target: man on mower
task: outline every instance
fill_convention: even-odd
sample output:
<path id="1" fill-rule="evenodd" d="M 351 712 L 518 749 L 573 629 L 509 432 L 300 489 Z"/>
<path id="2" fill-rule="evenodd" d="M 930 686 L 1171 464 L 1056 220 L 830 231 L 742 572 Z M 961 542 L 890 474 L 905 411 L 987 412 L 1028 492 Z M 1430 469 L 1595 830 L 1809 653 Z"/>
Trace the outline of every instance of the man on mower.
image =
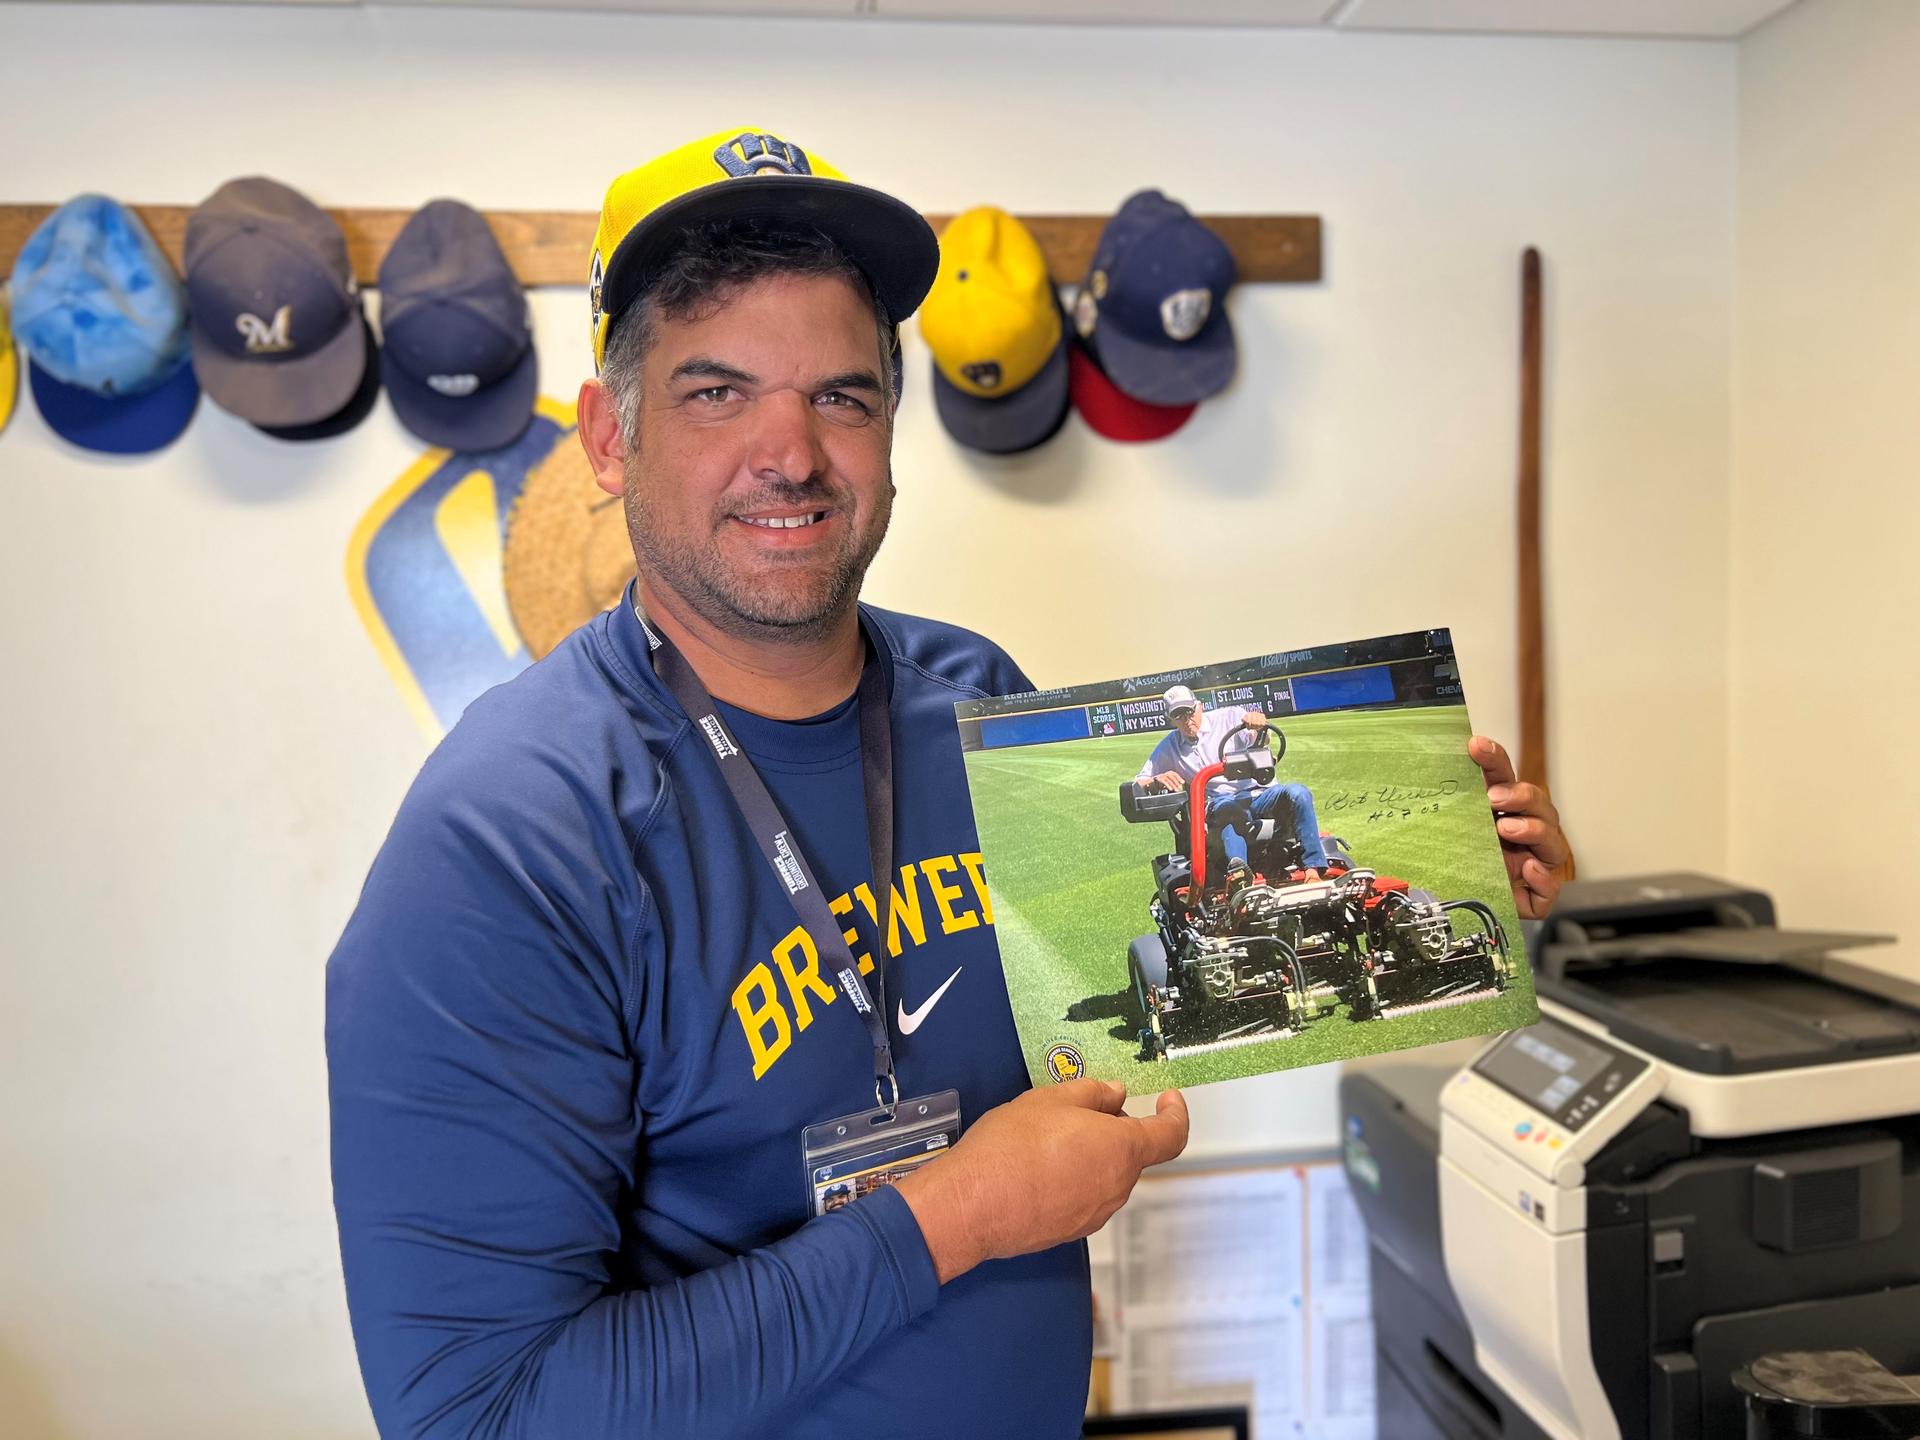
<path id="1" fill-rule="evenodd" d="M 1207 785 L 1206 814 L 1208 829 L 1218 831 L 1228 860 L 1226 879 L 1230 889 L 1248 873 L 1249 841 L 1263 820 L 1271 818 L 1298 839 L 1307 880 L 1318 880 L 1328 861 L 1321 840 L 1313 795 L 1305 785 L 1278 781 L 1264 786 L 1254 779 L 1234 780 L 1216 775 Z M 1222 748 L 1230 734 L 1243 725 L 1264 725 L 1267 717 L 1256 709 L 1209 712 L 1189 687 L 1177 684 L 1164 693 L 1169 728 L 1135 776 L 1136 783 L 1166 790 L 1182 790 L 1204 768 L 1237 752 L 1259 748 L 1262 738 L 1258 732 L 1244 731 L 1223 754 Z"/>

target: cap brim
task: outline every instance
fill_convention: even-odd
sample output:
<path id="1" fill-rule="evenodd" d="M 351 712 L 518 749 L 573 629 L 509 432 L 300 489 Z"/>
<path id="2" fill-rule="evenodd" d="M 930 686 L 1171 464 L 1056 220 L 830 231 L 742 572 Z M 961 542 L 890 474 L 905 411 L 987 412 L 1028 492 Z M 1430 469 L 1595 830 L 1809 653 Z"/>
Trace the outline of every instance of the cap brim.
<path id="1" fill-rule="evenodd" d="M 202 387 L 218 406 L 260 427 L 301 427 L 324 421 L 342 411 L 362 387 L 369 367 L 370 330 L 360 312 L 321 348 L 296 360 L 247 359 L 234 356 L 215 345 L 196 324 L 192 328 L 192 363 Z"/>
<path id="2" fill-rule="evenodd" d="M 183 359 L 175 372 L 158 385 L 137 394 L 108 396 L 63 382 L 29 361 L 30 385 L 37 409 L 51 430 L 73 444 L 100 453 L 131 455 L 151 453 L 168 445 L 184 431 L 197 407 L 200 391 L 192 366 Z"/>
<path id="3" fill-rule="evenodd" d="M 0 332 L 0 429 L 4 429 L 13 411 L 17 389 L 17 362 L 16 353 L 11 337 Z"/>
<path id="4" fill-rule="evenodd" d="M 256 424 L 255 428 L 277 439 L 300 442 L 329 439 L 349 432 L 363 422 L 373 409 L 381 389 L 381 367 L 379 361 L 379 348 L 370 323 L 363 314 L 360 320 L 366 356 L 358 385 L 342 406 L 332 414 L 304 425 L 274 426 Z"/>
<path id="5" fill-rule="evenodd" d="M 939 269 L 938 237 L 917 210 L 894 197 L 855 183 L 816 176 L 769 175 L 717 181 L 659 206 L 630 231 L 604 264 L 601 302 L 606 315 L 617 317 L 638 297 L 689 226 L 718 221 L 752 221 L 813 226 L 831 238 L 869 278 L 881 304 L 896 326 L 906 320 L 924 299 Z"/>
<path id="6" fill-rule="evenodd" d="M 1063 332 L 1059 345 L 1035 376 L 1017 390 L 989 399 L 968 394 L 950 382 L 937 366 L 933 367 L 934 394 L 939 417 L 950 436 L 965 447 L 992 454 L 1014 454 L 1037 448 L 1060 430 L 1070 409 L 1070 378 L 1067 338 Z"/>
<path id="7" fill-rule="evenodd" d="M 1237 353 L 1231 324 L 1223 306 L 1215 310 L 1193 339 L 1179 342 L 1163 336 L 1144 341 L 1105 323 L 1096 326 L 1089 342 L 1109 378 L 1121 391 L 1139 401 L 1162 406 L 1191 405 L 1218 393 L 1229 384 L 1236 370 Z"/>
<path id="8" fill-rule="evenodd" d="M 1196 405 L 1158 406 L 1139 401 L 1119 390 L 1100 368 L 1095 358 L 1080 343 L 1072 345 L 1069 357 L 1072 405 L 1096 433 L 1110 440 L 1133 443 L 1159 440 L 1179 430 L 1194 413 Z"/>
<path id="9" fill-rule="evenodd" d="M 382 351 L 380 369 L 393 409 L 403 425 L 420 440 L 461 453 L 478 453 L 503 448 L 522 436 L 532 419 L 537 396 L 538 367 L 535 349 L 530 343 L 512 370 L 491 385 L 463 397 L 446 397 L 396 363 L 392 349 Z"/>

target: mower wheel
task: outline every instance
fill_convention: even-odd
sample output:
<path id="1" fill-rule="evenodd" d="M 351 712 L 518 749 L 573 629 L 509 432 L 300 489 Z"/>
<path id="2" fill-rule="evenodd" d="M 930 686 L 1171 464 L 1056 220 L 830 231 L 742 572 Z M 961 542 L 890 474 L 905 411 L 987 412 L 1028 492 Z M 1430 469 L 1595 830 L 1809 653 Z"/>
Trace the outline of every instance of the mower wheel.
<path id="1" fill-rule="evenodd" d="M 1137 937 L 1129 946 L 1129 979 L 1141 1023 L 1139 1032 L 1141 1058 L 1165 1060 L 1167 1047 L 1157 995 L 1167 989 L 1168 967 L 1164 944 L 1156 934 Z"/>
<path id="2" fill-rule="evenodd" d="M 1136 995 L 1145 995 L 1138 981 L 1159 990 L 1167 989 L 1169 982 L 1169 963 L 1164 943 L 1157 934 L 1137 936 L 1129 945 L 1129 973 L 1137 978 Z"/>

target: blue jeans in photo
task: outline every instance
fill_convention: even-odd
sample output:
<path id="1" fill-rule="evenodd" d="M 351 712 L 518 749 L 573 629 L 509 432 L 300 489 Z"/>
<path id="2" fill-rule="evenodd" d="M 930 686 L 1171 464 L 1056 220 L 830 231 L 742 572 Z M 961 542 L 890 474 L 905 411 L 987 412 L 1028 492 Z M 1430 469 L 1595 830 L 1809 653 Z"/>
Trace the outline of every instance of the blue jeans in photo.
<path id="1" fill-rule="evenodd" d="M 1215 795 L 1207 800 L 1208 827 L 1217 828 L 1228 860 L 1248 861 L 1248 838 L 1262 819 L 1275 818 L 1279 829 L 1291 832 L 1300 842 L 1303 868 L 1324 869 L 1328 861 L 1321 841 L 1314 800 L 1310 790 L 1303 784 L 1276 782 L 1259 789 Z"/>

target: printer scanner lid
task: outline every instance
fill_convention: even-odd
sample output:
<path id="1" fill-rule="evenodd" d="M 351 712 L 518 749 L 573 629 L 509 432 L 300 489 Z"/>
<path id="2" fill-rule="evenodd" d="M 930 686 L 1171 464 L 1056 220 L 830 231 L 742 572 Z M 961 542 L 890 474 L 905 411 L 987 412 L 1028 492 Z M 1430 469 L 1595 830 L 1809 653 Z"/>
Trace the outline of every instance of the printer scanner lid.
<path id="1" fill-rule="evenodd" d="M 1703 876 L 1670 873 L 1624 880 L 1568 883 L 1529 948 L 1537 958 L 1539 994 L 1603 1025 L 1609 1033 L 1667 1063 L 1699 1074 L 1738 1075 L 1842 1063 L 1920 1050 L 1920 989 L 1831 960 L 1833 951 L 1890 941 L 1892 936 L 1777 929 L 1769 897 Z"/>

